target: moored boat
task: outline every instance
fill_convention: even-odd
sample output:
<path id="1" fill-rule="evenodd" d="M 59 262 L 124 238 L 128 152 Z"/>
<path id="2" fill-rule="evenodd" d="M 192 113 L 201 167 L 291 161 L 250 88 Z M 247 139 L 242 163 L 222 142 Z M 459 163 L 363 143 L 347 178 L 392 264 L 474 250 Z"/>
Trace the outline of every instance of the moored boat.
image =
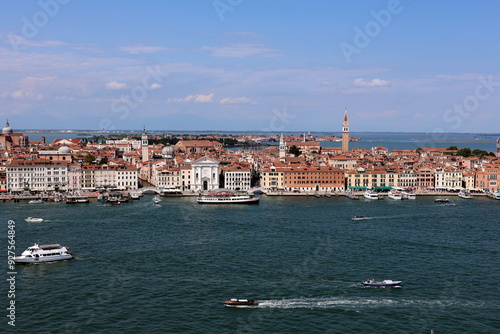
<path id="1" fill-rule="evenodd" d="M 415 200 L 416 198 L 416 194 L 412 192 L 406 191 L 402 191 L 402 198 L 404 199 Z"/>
<path id="2" fill-rule="evenodd" d="M 44 219 L 43 218 L 29 217 L 25 219 L 26 222 L 33 223 L 39 223 L 44 221 Z"/>
<path id="3" fill-rule="evenodd" d="M 471 192 L 465 189 L 461 189 L 459 193 L 458 192 L 458 197 L 465 199 L 471 199 L 472 197 L 471 193 L 469 193 Z"/>
<path id="4" fill-rule="evenodd" d="M 69 248 L 57 244 L 41 245 L 35 244 L 29 247 L 19 256 L 14 257 L 14 261 L 17 263 L 28 264 L 32 264 L 48 262 L 52 262 L 72 259 L 73 255 L 69 252 Z"/>
<path id="5" fill-rule="evenodd" d="M 363 195 L 366 198 L 372 200 L 377 200 L 382 199 L 382 196 L 378 193 L 371 189 L 367 189 Z"/>
<path id="6" fill-rule="evenodd" d="M 88 203 L 90 202 L 88 197 L 84 196 L 71 196 L 66 198 L 66 204 L 75 204 L 84 203 Z"/>
<path id="7" fill-rule="evenodd" d="M 401 285 L 402 281 L 385 280 L 381 281 L 375 281 L 374 279 L 370 279 L 370 280 L 363 281 L 362 280 L 361 285 L 369 287 L 398 287 Z"/>
<path id="8" fill-rule="evenodd" d="M 400 200 L 404 197 L 402 197 L 402 193 L 400 191 L 393 189 L 391 189 L 388 194 L 388 197 L 395 200 Z"/>
<path id="9" fill-rule="evenodd" d="M 500 190 L 495 191 L 497 192 L 492 193 L 491 197 L 494 199 L 500 200 Z"/>
<path id="10" fill-rule="evenodd" d="M 234 298 L 227 301 L 225 301 L 224 304 L 227 307 L 255 307 L 259 305 L 259 302 L 254 300 L 242 299 L 238 299 Z"/>

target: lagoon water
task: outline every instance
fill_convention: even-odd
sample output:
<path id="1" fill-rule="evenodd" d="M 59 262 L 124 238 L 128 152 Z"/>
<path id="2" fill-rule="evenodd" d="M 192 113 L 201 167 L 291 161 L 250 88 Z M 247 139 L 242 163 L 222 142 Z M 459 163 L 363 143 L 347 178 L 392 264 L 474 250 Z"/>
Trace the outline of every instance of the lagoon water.
<path id="1" fill-rule="evenodd" d="M 74 205 L 59 203 L 31 204 L 25 203 L 0 203 L 4 226 L 9 218 L 16 222 L 16 250 L 18 254 L 33 243 L 59 243 L 70 247 L 77 259 L 53 264 L 16 266 L 16 328 L 8 327 L 5 314 L 3 328 L 14 333 L 333 333 L 431 333 L 500 333 L 500 243 L 500 201 L 479 197 L 468 200 L 451 197 L 454 207 L 435 204 L 432 197 L 419 197 L 414 201 L 377 201 L 306 197 L 262 197 L 260 204 L 251 206 L 213 206 L 197 204 L 195 198 L 164 198 L 160 207 L 153 205 L 151 195 L 115 208 L 96 202 Z M 402 288 L 362 288 L 358 282 L 367 278 L 403 280 Z M 261 301 L 260 307 L 252 309 L 224 308 L 223 301 L 232 298 L 252 298 Z M 25 223 L 27 216 L 46 218 L 44 223 Z M 355 214 L 373 218 L 361 221 L 350 220 Z M 3 247 L 6 255 L 7 233 L 4 227 Z"/>

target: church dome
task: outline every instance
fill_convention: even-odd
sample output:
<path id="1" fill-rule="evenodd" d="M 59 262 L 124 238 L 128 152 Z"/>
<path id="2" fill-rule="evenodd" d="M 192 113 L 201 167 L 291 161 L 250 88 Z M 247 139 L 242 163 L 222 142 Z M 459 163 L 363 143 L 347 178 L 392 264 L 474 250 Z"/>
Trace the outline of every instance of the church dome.
<path id="1" fill-rule="evenodd" d="M 71 153 L 71 149 L 67 146 L 61 146 L 58 151 L 58 153 L 63 154 L 69 154 Z"/>
<path id="2" fill-rule="evenodd" d="M 165 146 L 162 150 L 162 155 L 169 155 L 169 156 L 173 155 L 173 152 L 174 150 L 172 146 Z"/>
<path id="3" fill-rule="evenodd" d="M 13 132 L 12 128 L 10 126 L 8 121 L 7 120 L 6 125 L 2 130 L 2 134 L 12 134 Z"/>

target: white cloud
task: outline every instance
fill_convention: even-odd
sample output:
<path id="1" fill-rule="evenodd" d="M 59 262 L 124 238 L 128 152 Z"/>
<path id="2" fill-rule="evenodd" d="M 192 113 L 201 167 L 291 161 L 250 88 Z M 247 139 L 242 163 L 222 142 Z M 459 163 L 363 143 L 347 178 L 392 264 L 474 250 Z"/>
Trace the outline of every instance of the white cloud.
<path id="1" fill-rule="evenodd" d="M 219 103 L 222 104 L 255 104 L 255 102 L 252 102 L 251 99 L 250 99 L 246 97 L 227 97 L 219 100 Z"/>
<path id="2" fill-rule="evenodd" d="M 390 86 L 390 82 L 385 80 L 377 79 L 373 79 L 370 81 L 366 81 L 366 80 L 362 78 L 358 78 L 353 81 L 354 85 L 358 87 L 383 87 Z"/>
<path id="3" fill-rule="evenodd" d="M 256 57 L 274 57 L 284 55 L 276 50 L 269 48 L 267 48 L 260 44 L 250 43 L 242 43 L 238 44 L 234 44 L 229 46 L 217 47 L 213 47 L 205 46 L 200 49 L 203 51 L 210 51 L 212 52 L 211 56 L 216 57 L 229 57 L 233 58 Z"/>
<path id="4" fill-rule="evenodd" d="M 208 103 L 213 102 L 213 99 L 214 93 L 210 93 L 212 94 L 208 94 L 204 95 L 204 94 L 189 95 L 183 98 L 172 98 L 167 100 L 167 103 Z"/>
<path id="5" fill-rule="evenodd" d="M 112 81 L 107 83 L 106 84 L 106 88 L 109 89 L 115 90 L 126 89 L 127 87 L 128 86 L 124 83 L 119 83 L 116 81 Z"/>
<path id="6" fill-rule="evenodd" d="M 151 84 L 149 88 L 152 90 L 158 89 L 162 87 L 162 85 L 157 83 L 152 83 L 154 84 Z"/>

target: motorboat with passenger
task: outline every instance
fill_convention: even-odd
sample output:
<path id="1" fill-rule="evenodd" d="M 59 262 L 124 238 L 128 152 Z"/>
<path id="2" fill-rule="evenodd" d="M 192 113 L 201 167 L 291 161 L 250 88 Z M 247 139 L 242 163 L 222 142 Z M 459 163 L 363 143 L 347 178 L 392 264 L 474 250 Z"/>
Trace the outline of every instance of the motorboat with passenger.
<path id="1" fill-rule="evenodd" d="M 351 219 L 356 221 L 369 219 L 368 217 L 362 216 L 355 216 L 351 218 Z"/>
<path id="2" fill-rule="evenodd" d="M 44 219 L 43 218 L 29 217 L 25 219 L 26 222 L 31 223 L 40 223 L 44 221 Z"/>
<path id="3" fill-rule="evenodd" d="M 385 280 L 381 281 L 376 281 L 373 279 L 368 279 L 370 280 L 363 281 L 362 280 L 361 285 L 368 287 L 400 287 L 402 282 L 402 281 Z"/>
<path id="4" fill-rule="evenodd" d="M 225 301 L 224 304 L 227 307 L 255 307 L 259 305 L 259 302 L 255 300 L 241 299 L 240 299 L 233 298 L 228 301 Z"/>
<path id="5" fill-rule="evenodd" d="M 14 257 L 14 261 L 17 263 L 28 264 L 35 264 L 39 263 L 60 261 L 65 260 L 69 260 L 73 258 L 73 256 L 68 247 L 65 247 L 58 244 L 41 245 L 35 244 L 29 247 L 19 256 Z"/>
<path id="6" fill-rule="evenodd" d="M 446 198 L 437 198 L 433 201 L 436 203 L 448 203 L 450 200 Z"/>

